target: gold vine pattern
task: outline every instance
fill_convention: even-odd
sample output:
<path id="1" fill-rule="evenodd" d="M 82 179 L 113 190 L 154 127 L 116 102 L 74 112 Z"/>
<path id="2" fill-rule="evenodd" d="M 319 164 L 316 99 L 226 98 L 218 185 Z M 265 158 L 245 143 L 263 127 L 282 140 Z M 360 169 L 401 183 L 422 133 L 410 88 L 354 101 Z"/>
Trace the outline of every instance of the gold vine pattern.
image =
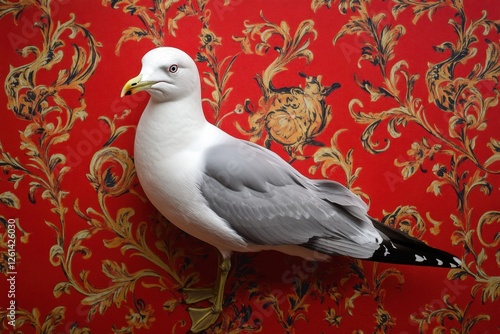
<path id="1" fill-rule="evenodd" d="M 434 320 L 444 329 L 445 316 L 458 322 L 462 332 L 469 332 L 477 322 L 491 319 L 487 314 L 469 318 L 467 312 L 477 292 L 482 290 L 482 303 L 487 300 L 496 301 L 499 295 L 499 276 L 489 276 L 482 267 L 486 259 L 484 248 L 477 254 L 473 236 L 475 232 L 481 239 L 483 223 L 477 225 L 477 231 L 472 228 L 472 209 L 467 205 L 470 192 L 477 188 L 488 196 L 493 189 L 486 179 L 487 173 L 499 173 L 490 166 L 499 159 L 498 140 L 491 138 L 487 146 L 492 149 L 492 155 L 483 162 L 479 161 L 475 152 L 477 136 L 471 137 L 471 133 L 479 133 L 487 128 L 485 121 L 488 110 L 497 105 L 500 92 L 494 89 L 488 96 L 476 88 L 479 84 L 498 80 L 500 69 L 497 43 L 488 43 L 483 65 L 477 62 L 467 76 L 461 77 L 454 74 L 458 66 L 477 56 L 477 50 L 471 46 L 479 41 L 476 34 L 479 27 L 483 28 L 485 34 L 500 27 L 500 21 L 489 20 L 485 11 L 479 20 L 468 22 L 462 1 L 439 1 L 430 3 L 404 0 L 396 0 L 392 12 L 395 17 L 408 8 L 413 9 L 414 18 L 413 23 L 417 24 L 420 17 L 427 12 L 429 19 L 440 7 L 449 6 L 456 11 L 456 18 L 449 22 L 457 36 L 457 42 L 445 42 L 433 48 L 437 52 L 451 54 L 448 58 L 437 64 L 430 64 L 425 78 L 429 94 L 428 100 L 441 110 L 450 114 L 448 124 L 448 136 L 428 120 L 422 99 L 413 97 L 414 86 L 420 76 L 407 72 L 408 64 L 403 59 L 389 67 L 389 61 L 395 57 L 395 46 L 405 33 L 404 26 L 384 24 L 385 15 L 379 14 L 370 17 L 367 7 L 368 1 L 351 1 L 350 8 L 358 13 L 334 38 L 334 43 L 349 33 L 367 36 L 359 62 L 367 61 L 380 69 L 383 85 L 376 87 L 366 80 L 357 80 L 359 86 L 370 94 L 372 103 L 381 98 L 393 99 L 396 107 L 376 113 L 365 113 L 355 109 L 364 105 L 357 99 L 351 100 L 349 109 L 355 122 L 368 125 L 361 138 L 366 150 L 372 153 L 382 153 L 389 148 L 390 141 L 386 139 L 386 146 L 378 150 L 378 144 L 371 139 L 380 123 L 388 119 L 388 133 L 395 139 L 401 135 L 397 128 L 413 122 L 423 128 L 438 144 L 431 145 L 428 138 L 423 137 L 421 141 L 413 143 L 408 155 L 415 160 L 403 162 L 395 161 L 395 165 L 402 168 L 403 179 L 411 178 L 423 165 L 426 159 L 432 160 L 438 154 L 449 157 L 449 165 L 437 163 L 431 169 L 437 178 L 426 190 L 440 196 L 442 186 L 451 186 L 457 197 L 457 208 L 461 216 L 450 215 L 457 229 L 452 236 L 453 245 L 463 245 L 466 252 L 463 258 L 463 268 L 450 270 L 449 279 L 463 279 L 469 274 L 477 283 L 471 291 L 472 299 L 463 309 L 449 302 L 449 296 L 442 296 L 446 309 L 424 312 L 421 317 L 412 318 L 419 324 L 419 330 L 423 333 Z M 490 224 L 497 219 L 496 213 L 487 212 L 479 218 L 479 222 Z M 477 167 L 473 174 L 464 166 L 469 160 Z M 407 85 L 402 94 L 397 86 L 402 81 Z M 481 242 L 482 247 L 489 245 Z"/>
<path id="2" fill-rule="evenodd" d="M 4 86 L 9 101 L 7 107 L 21 121 L 28 123 L 20 134 L 21 148 L 29 158 L 29 163 L 24 164 L 7 152 L 2 150 L 1 166 L 6 171 L 16 171 L 9 178 L 16 188 L 25 179 L 30 179 L 28 199 L 35 204 L 38 194 L 52 206 L 51 211 L 59 223 L 46 222 L 56 233 L 56 246 L 63 247 L 66 237 L 66 216 L 68 209 L 64 202 L 68 192 L 63 190 L 62 183 L 71 167 L 65 166 L 66 158 L 62 153 L 56 153 L 57 145 L 67 141 L 77 121 L 84 121 L 87 116 L 85 99 L 81 98 L 76 101 L 76 107 L 72 107 L 74 101 L 68 102 L 61 93 L 65 90 L 76 90 L 83 94 L 85 83 L 93 74 L 100 59 L 98 48 L 102 45 L 95 40 L 86 25 L 77 23 L 75 14 L 67 22 L 52 22 L 50 1 L 26 1 L 18 4 L 3 3 L 0 9 L 0 19 L 9 14 L 13 15 L 16 22 L 26 9 L 34 7 L 41 12 L 40 19 L 35 25 L 40 31 L 43 43 L 42 47 L 29 46 L 17 51 L 24 58 L 31 56 L 34 60 L 18 67 L 11 67 Z M 35 308 L 31 311 L 24 309 L 17 310 L 16 327 L 28 324 L 41 332 L 53 332 L 64 317 L 66 308 L 61 306 L 53 309 L 51 313 L 45 317 L 45 321 L 41 322 L 39 310 Z M 69 39 L 76 39 L 79 35 L 83 36 L 85 44 L 73 44 L 70 68 L 60 69 L 56 79 L 49 83 L 39 82 L 37 74 L 44 70 L 50 70 L 61 63 L 64 55 L 65 33 L 69 33 Z M 88 328 L 73 327 L 72 333 L 89 333 Z M 0 317 L 4 323 L 7 312 L 2 309 Z M 16 199 L 10 206 L 21 207 L 21 203 Z M 53 117 L 54 113 L 62 115 Z"/>
<path id="3" fill-rule="evenodd" d="M 414 140 L 392 164 L 399 170 L 404 184 L 425 174 L 429 198 L 451 193 L 457 202 L 447 221 L 408 203 L 382 211 L 381 221 L 422 240 L 435 236 L 447 238 L 462 258 L 463 267 L 449 270 L 448 281 L 469 283 L 462 299 L 445 292 L 437 303 L 429 303 L 409 317 L 420 333 L 432 332 L 474 333 L 474 329 L 493 320 L 491 315 L 476 312 L 474 306 L 497 303 L 500 296 L 500 235 L 497 228 L 500 218 L 500 210 L 494 208 L 479 213 L 472 198 L 494 196 L 494 179 L 500 172 L 500 139 L 487 136 L 500 93 L 497 86 L 500 72 L 499 44 L 485 37 L 500 32 L 500 21 L 484 10 L 476 19 L 469 16 L 466 0 L 392 0 L 389 12 L 376 11 L 377 0 L 311 0 L 310 13 L 334 14 L 331 6 L 336 5 L 345 22 L 331 37 L 331 48 L 350 38 L 359 38 L 357 69 L 353 81 L 362 93 L 348 101 L 348 114 L 361 130 L 360 146 L 347 148 L 348 130 L 333 123 L 332 109 L 340 109 L 332 93 L 341 86 L 335 82 L 325 86 L 322 74 L 307 73 L 322 30 L 308 17 L 295 24 L 269 19 L 260 10 L 257 21 L 242 19 L 239 31 L 226 40 L 218 23 L 222 10 L 233 11 L 241 1 L 189 0 L 102 0 L 102 9 L 121 10 L 140 25 L 125 27 L 113 48 L 119 60 L 124 42 L 162 46 L 179 37 L 190 22 L 196 21 L 199 28 L 193 38 L 199 45 L 195 58 L 206 70 L 202 71 L 203 86 L 210 92 L 202 98 L 215 125 L 229 127 L 230 118 L 235 131 L 270 148 L 282 147 L 290 162 L 308 163 L 307 173 L 328 178 L 332 170 L 339 169 L 345 178 L 343 183 L 368 202 L 376 195 L 362 188 L 364 167 L 355 167 L 364 151 L 373 156 L 389 156 L 392 147 L 414 125 L 426 134 Z M 182 289 L 202 283 L 204 274 L 196 270 L 195 259 L 206 258 L 206 248 L 186 247 L 187 238 L 156 213 L 143 219 L 136 204 L 146 202 L 137 187 L 132 153 L 124 147 L 133 130 L 128 107 L 110 117 L 88 112 L 86 90 L 99 66 L 104 43 L 97 41 L 90 25 L 80 23 L 78 13 L 58 22 L 53 12 L 54 4 L 51 0 L 0 1 L 0 20 L 11 20 L 16 26 L 31 10 L 40 13 L 34 25 L 41 38 L 17 51 L 21 65 L 11 65 L 4 82 L 8 110 L 14 115 L 19 132 L 19 150 L 0 144 L 0 164 L 8 183 L 1 179 L 0 206 L 19 213 L 29 205 L 48 205 L 44 227 L 55 241 L 47 251 L 51 266 L 65 277 L 52 287 L 52 295 L 63 305 L 65 298 L 76 298 L 86 309 L 87 325 L 73 324 L 68 331 L 73 334 L 96 333 L 89 320 L 123 309 L 120 319 L 106 329 L 114 334 L 156 329 L 161 318 L 177 315 L 184 307 Z M 405 270 L 349 259 L 340 267 L 316 271 L 318 264 L 303 265 L 297 276 L 281 276 L 287 290 L 277 290 L 253 264 L 254 254 L 239 254 L 235 257 L 220 319 L 207 333 L 263 332 L 267 328 L 264 321 L 272 316 L 278 329 L 290 334 L 311 319 L 312 304 L 320 305 L 325 328 L 339 329 L 352 318 L 362 315 L 358 304 L 368 302 L 372 310 L 370 331 L 377 333 L 391 332 L 405 319 L 396 318 L 388 300 L 393 286 L 405 285 Z M 398 56 L 410 26 L 398 20 L 408 14 L 416 28 L 445 10 L 454 12 L 448 23 L 452 38 L 432 47 L 439 61 L 429 62 L 424 75 L 413 72 L 413 63 Z M 94 193 L 93 203 L 74 196 L 68 180 L 74 171 L 61 149 L 91 116 L 107 128 L 108 138 L 90 155 L 86 186 Z M 16 329 L 33 328 L 38 334 L 62 331 L 70 312 L 66 306 L 56 306 L 43 315 L 37 306 L 17 309 Z M 244 84 L 257 83 L 260 96 L 251 96 L 233 79 L 247 59 L 259 59 L 260 70 Z M 299 76 L 304 84 L 275 87 L 272 80 L 287 74 L 287 66 L 304 60 Z M 21 245 L 34 245 L 33 227 L 18 219 L 16 225 Z M 7 232 L 0 239 L 0 270 L 7 274 Z M 187 325 L 185 317 L 169 322 L 171 333 L 182 332 Z M 96 242 L 119 256 L 101 259 L 93 247 Z M 144 291 L 161 294 L 162 306 L 154 306 Z M 100 261 L 100 272 L 83 268 L 97 257 Z M 7 328 L 7 310 L 0 308 L 1 328 Z M 223 53 L 228 45 L 240 46 L 242 53 Z M 379 143 L 381 127 L 386 124 L 388 137 Z M 320 140 L 325 133 L 332 134 L 328 146 Z M 447 225 L 454 227 L 450 237 L 441 232 Z M 0 223 L 5 228 L 8 215 L 0 214 Z M 360 70 L 372 67 L 370 79 Z M 139 257 L 142 267 L 129 264 Z M 24 261 L 21 250 L 15 260 Z M 47 80 L 46 72 L 56 75 Z"/>
<path id="4" fill-rule="evenodd" d="M 259 55 L 265 55 L 271 48 L 269 41 L 275 35 L 280 37 L 283 41 L 282 46 L 274 46 L 277 56 L 261 74 L 257 74 L 256 81 L 261 90 L 263 95 L 259 100 L 259 107 L 257 111 L 251 110 L 251 103 L 248 98 L 245 102 L 245 109 L 250 115 L 248 122 L 251 130 L 246 130 L 239 124 L 238 128 L 241 133 L 251 136 L 250 140 L 256 142 L 266 133 L 264 144 L 268 149 L 273 141 L 282 145 L 292 161 L 305 159 L 303 151 L 305 145 L 311 145 L 323 146 L 313 139 L 322 132 L 331 120 L 331 107 L 325 103 L 325 98 L 341 85 L 335 83 L 329 86 L 323 86 L 321 76 L 313 76 L 303 73 L 299 74 L 305 78 L 306 83 L 305 87 L 274 87 L 272 80 L 278 74 L 286 70 L 286 66 L 295 59 L 303 58 L 308 63 L 312 61 L 313 54 L 308 47 L 317 34 L 312 20 L 305 20 L 301 22 L 293 36 L 286 21 L 282 21 L 279 25 L 269 21 L 261 14 L 263 23 L 252 24 L 245 21 L 244 37 L 233 37 L 233 39 L 241 44 L 244 53 L 253 54 L 251 43 L 257 35 L 261 41 L 255 47 L 255 52 Z"/>

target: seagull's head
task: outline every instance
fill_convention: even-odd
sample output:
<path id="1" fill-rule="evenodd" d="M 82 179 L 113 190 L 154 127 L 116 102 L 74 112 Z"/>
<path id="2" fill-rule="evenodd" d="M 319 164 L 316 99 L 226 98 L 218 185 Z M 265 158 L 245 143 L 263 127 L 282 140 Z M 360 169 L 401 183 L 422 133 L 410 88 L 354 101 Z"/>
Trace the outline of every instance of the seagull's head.
<path id="1" fill-rule="evenodd" d="M 150 51 L 143 56 L 142 63 L 142 68 L 139 75 L 129 80 L 122 89 L 121 96 L 130 95 L 140 91 L 147 91 L 155 102 L 175 101 L 191 95 L 195 92 L 199 92 L 200 86 L 198 70 L 195 63 L 192 58 L 184 52 L 176 48 L 168 47 L 160 47 Z"/>

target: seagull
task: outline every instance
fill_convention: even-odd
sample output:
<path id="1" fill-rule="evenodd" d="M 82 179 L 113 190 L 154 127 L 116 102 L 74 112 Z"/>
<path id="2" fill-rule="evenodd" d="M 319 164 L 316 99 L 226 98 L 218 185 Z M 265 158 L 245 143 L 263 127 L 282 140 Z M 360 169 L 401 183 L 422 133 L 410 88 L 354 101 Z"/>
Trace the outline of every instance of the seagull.
<path id="1" fill-rule="evenodd" d="M 196 333 L 208 328 L 217 320 L 222 308 L 224 288 L 231 265 L 230 257 L 233 252 L 252 252 L 273 250 L 315 261 L 331 261 L 334 256 L 347 256 L 355 258 L 389 263 L 454 268 L 462 266 L 460 260 L 454 255 L 431 247 L 419 240 L 375 220 L 368 215 L 368 207 L 364 201 L 338 182 L 324 179 L 315 180 L 305 177 L 275 153 L 254 143 L 233 137 L 207 121 L 202 108 L 200 77 L 195 61 L 185 52 L 173 47 L 157 47 L 143 56 L 141 73 L 127 82 L 121 92 L 121 97 L 143 91 L 150 93 L 150 99 L 139 120 L 134 143 L 134 159 L 137 176 L 146 195 L 156 209 L 172 223 L 190 235 L 216 247 L 220 251 L 217 280 L 213 288 L 197 289 L 184 289 L 186 304 L 194 304 L 207 299 L 213 304 L 207 308 L 188 307 L 192 323 L 191 330 Z"/>

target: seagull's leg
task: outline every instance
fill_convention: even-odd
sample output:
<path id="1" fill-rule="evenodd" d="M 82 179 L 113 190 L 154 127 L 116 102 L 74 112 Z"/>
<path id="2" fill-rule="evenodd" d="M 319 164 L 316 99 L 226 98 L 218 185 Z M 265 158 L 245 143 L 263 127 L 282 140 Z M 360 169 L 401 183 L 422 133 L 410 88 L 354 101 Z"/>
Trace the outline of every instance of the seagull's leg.
<path id="1" fill-rule="evenodd" d="M 213 303 L 214 297 L 215 297 L 215 293 L 213 288 L 186 288 L 181 291 L 187 296 L 184 301 L 188 304 L 193 304 L 199 302 L 199 301 L 208 300 Z"/>
<path id="2" fill-rule="evenodd" d="M 222 262 L 222 258 L 219 253 L 218 262 L 218 270 L 216 280 L 212 288 L 186 288 L 181 291 L 188 297 L 184 300 L 186 304 L 192 304 L 196 303 L 200 301 L 207 300 L 213 304 L 215 296 L 216 296 L 216 292 L 215 288 L 218 287 L 220 279 L 220 274 L 221 270 L 220 267 Z"/>
<path id="3" fill-rule="evenodd" d="M 222 310 L 225 283 L 231 266 L 230 258 L 222 258 L 220 255 L 219 260 L 219 266 L 217 278 L 215 286 L 211 293 L 214 298 L 212 307 L 204 308 L 188 308 L 188 309 L 192 322 L 191 332 L 197 333 L 211 326 L 218 318 Z"/>
<path id="4" fill-rule="evenodd" d="M 212 288 L 204 288 L 200 289 L 192 288 L 185 288 L 187 289 L 182 289 L 182 292 L 186 295 L 186 299 L 183 300 L 187 304 L 193 304 L 203 300 L 207 300 L 213 303 L 215 295 L 214 289 Z"/>

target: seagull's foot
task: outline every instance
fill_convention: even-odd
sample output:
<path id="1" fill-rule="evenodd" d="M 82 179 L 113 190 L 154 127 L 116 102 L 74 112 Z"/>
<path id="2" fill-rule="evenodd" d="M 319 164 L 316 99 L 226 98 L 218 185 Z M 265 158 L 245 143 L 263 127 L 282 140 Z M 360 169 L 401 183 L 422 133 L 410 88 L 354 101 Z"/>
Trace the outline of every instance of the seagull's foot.
<path id="1" fill-rule="evenodd" d="M 183 289 L 187 296 L 186 303 L 192 304 L 193 303 L 204 300 L 208 300 L 212 303 L 212 307 L 202 308 L 189 307 L 188 309 L 192 322 L 191 331 L 195 333 L 201 332 L 214 324 L 218 319 L 223 307 L 223 300 L 224 288 L 229 271 L 231 267 L 231 263 L 229 258 L 225 258 L 219 257 L 219 268 L 216 282 L 213 289 Z"/>
<path id="2" fill-rule="evenodd" d="M 192 325 L 191 330 L 194 334 L 202 331 L 208 328 L 216 322 L 221 312 L 222 311 L 214 306 L 210 307 L 204 308 L 188 308 L 189 313 L 192 321 Z"/>
<path id="3" fill-rule="evenodd" d="M 215 296 L 214 290 L 211 288 L 198 288 L 200 289 L 192 288 L 186 288 L 181 291 L 186 295 L 185 301 L 187 304 L 191 304 L 199 302 L 199 301 L 208 300 L 213 303 Z"/>

